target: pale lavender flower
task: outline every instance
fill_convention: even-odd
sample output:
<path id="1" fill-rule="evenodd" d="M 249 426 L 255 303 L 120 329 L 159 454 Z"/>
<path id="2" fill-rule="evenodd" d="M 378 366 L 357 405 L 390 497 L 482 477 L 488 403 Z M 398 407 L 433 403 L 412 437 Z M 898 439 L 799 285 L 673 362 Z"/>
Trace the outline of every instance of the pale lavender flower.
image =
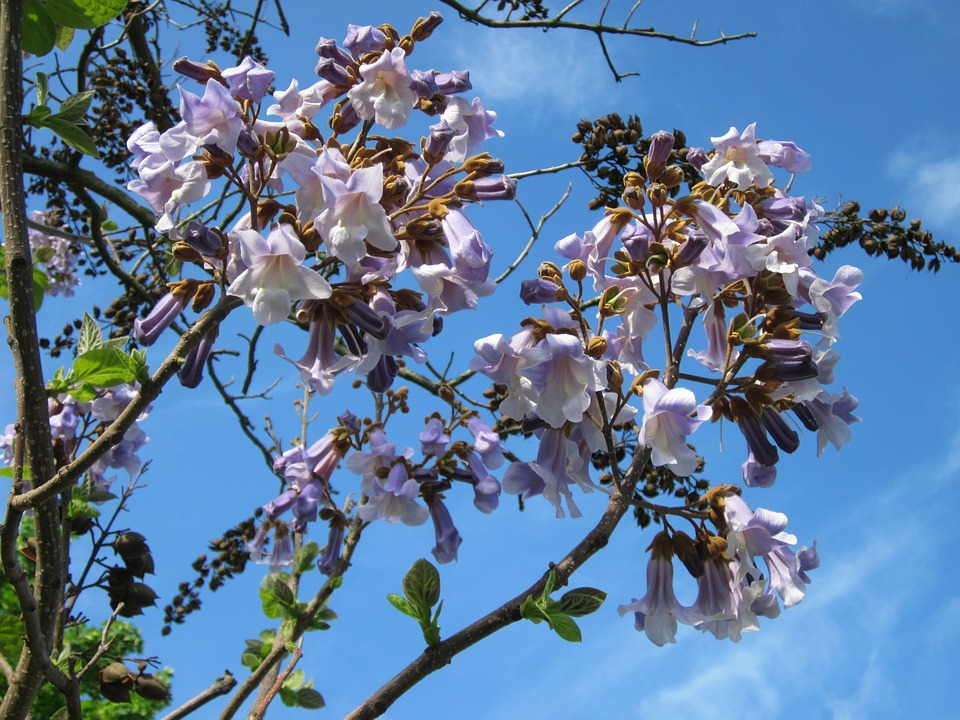
<path id="1" fill-rule="evenodd" d="M 411 78 L 405 64 L 405 53 L 401 48 L 396 47 L 388 51 L 383 52 L 377 60 L 372 63 L 361 65 L 358 72 L 363 81 L 349 90 L 347 95 L 358 115 L 365 120 L 374 120 L 384 128 L 395 129 L 405 124 L 410 111 L 417 102 L 417 95 L 411 86 Z"/>
<path id="2" fill-rule="evenodd" d="M 205 86 L 204 95 L 201 97 L 179 86 L 181 94 L 180 116 L 184 119 L 181 123 L 162 134 L 160 144 L 169 157 L 184 157 L 197 147 L 205 145 L 213 145 L 226 153 L 233 153 L 240 131 L 244 124 L 240 105 L 230 94 L 229 90 L 218 82 L 208 82 Z"/>
<path id="3" fill-rule="evenodd" d="M 477 416 L 471 416 L 467 422 L 467 428 L 474 438 L 474 449 L 481 457 L 485 466 L 495 470 L 502 466 L 504 458 L 503 452 L 504 448 L 499 435 L 495 432 Z"/>
<path id="4" fill-rule="evenodd" d="M 263 326 L 283 321 L 289 314 L 293 300 L 309 299 L 323 299 L 330 296 L 331 289 L 326 280 L 316 272 L 302 265 L 306 252 L 301 242 L 288 225 L 279 225 L 265 238 L 253 229 L 231 233 L 231 238 L 239 245 L 242 261 L 246 269 L 229 285 L 228 294 L 240 297 L 248 307 L 252 308 L 255 319 Z"/>
<path id="5" fill-rule="evenodd" d="M 519 372 L 529 379 L 538 392 L 534 412 L 552 427 L 559 428 L 566 422 L 580 422 L 591 401 L 591 394 L 604 387 L 603 364 L 584 353 L 582 341 L 575 336 L 564 334 L 548 334 L 536 347 L 528 351 L 528 364 Z"/>
<path id="6" fill-rule="evenodd" d="M 426 428 L 417 436 L 421 443 L 421 451 L 423 455 L 427 455 L 442 456 L 445 452 L 447 444 L 450 442 L 450 436 L 444 432 L 443 422 L 436 417 L 432 417 L 427 421 Z"/>
<path id="7" fill-rule="evenodd" d="M 274 73 L 248 56 L 242 60 L 239 66 L 222 70 L 221 75 L 230 84 L 230 93 L 233 97 L 258 103 L 262 100 L 267 89 L 274 79 Z"/>
<path id="8" fill-rule="evenodd" d="M 849 425 L 860 422 L 860 418 L 852 414 L 859 404 L 859 400 L 844 388 L 842 393 L 829 393 L 825 391 L 821 392 L 819 396 L 808 402 L 804 403 L 805 407 L 811 411 L 819 428 L 818 435 L 818 456 L 822 453 L 829 441 L 838 450 L 853 437 Z"/>
<path id="9" fill-rule="evenodd" d="M 726 181 L 733 183 L 739 190 L 745 190 L 752 184 L 765 189 L 774 179 L 773 174 L 760 156 L 755 137 L 755 123 L 751 123 L 741 134 L 734 126 L 723 136 L 710 138 L 716 148 L 716 155 L 700 168 L 707 183 L 716 187 Z"/>
<path id="10" fill-rule="evenodd" d="M 642 445 L 651 449 L 651 460 L 656 467 L 666 466 L 679 477 L 687 477 L 695 471 L 697 466 L 696 452 L 687 445 L 686 438 L 711 417 L 711 409 L 703 405 L 697 405 L 695 396 L 687 388 L 676 388 L 669 390 L 660 380 L 650 379 L 643 385 L 644 418 L 638 440 Z"/>
<path id="11" fill-rule="evenodd" d="M 675 637 L 678 625 L 677 614 L 684 609 L 675 596 L 673 585 L 674 574 L 672 562 L 673 551 L 669 535 L 665 532 L 660 532 L 654 539 L 650 547 L 651 555 L 646 571 L 647 585 L 647 593 L 643 598 L 618 607 L 618 613 L 622 616 L 629 612 L 635 613 L 635 626 L 638 631 L 643 631 L 651 642 L 661 647 L 668 643 L 675 643 Z"/>
<path id="12" fill-rule="evenodd" d="M 430 512 L 416 501 L 419 495 L 419 485 L 416 480 L 409 478 L 406 468 L 402 462 L 397 462 L 392 467 L 386 479 L 382 481 L 379 477 L 365 478 L 362 484 L 363 491 L 368 497 L 368 501 L 357 510 L 358 515 L 365 523 L 380 519 L 394 524 L 401 522 L 408 525 L 419 525 L 425 522 Z"/>
<path id="13" fill-rule="evenodd" d="M 392 231 L 385 211 L 379 202 L 383 191 L 383 166 L 378 164 L 370 167 L 355 170 L 346 182 L 338 178 L 323 176 L 319 177 L 323 190 L 323 197 L 327 208 L 316 219 L 316 228 L 324 238 L 330 254 L 341 260 L 350 268 L 356 266 L 367 254 L 366 243 L 382 251 L 393 252 L 398 244 Z"/>
<path id="14" fill-rule="evenodd" d="M 387 36 L 380 28 L 368 25 L 364 26 L 348 24 L 347 34 L 342 46 L 351 52 L 352 56 L 358 59 L 367 53 L 382 49 L 387 41 Z M 319 46 L 317 52 L 320 53 Z"/>
<path id="15" fill-rule="evenodd" d="M 503 137 L 504 132 L 491 128 L 496 119 L 496 113 L 485 109 L 477 97 L 470 103 L 459 97 L 450 97 L 441 118 L 458 133 L 451 142 L 447 154 L 447 159 L 454 163 L 460 163 L 479 150 L 484 140 L 494 137 Z"/>
<path id="16" fill-rule="evenodd" d="M 758 150 L 760 158 L 769 165 L 782 168 L 793 174 L 805 172 L 811 168 L 810 155 L 798 147 L 795 143 L 788 141 L 781 141 L 765 140 L 758 143 Z"/>

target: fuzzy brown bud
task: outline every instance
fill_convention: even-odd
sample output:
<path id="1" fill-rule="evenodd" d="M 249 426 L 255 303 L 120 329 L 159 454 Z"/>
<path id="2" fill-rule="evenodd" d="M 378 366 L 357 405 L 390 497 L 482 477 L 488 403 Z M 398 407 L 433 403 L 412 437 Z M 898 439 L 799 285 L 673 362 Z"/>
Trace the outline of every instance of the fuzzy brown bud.
<path id="1" fill-rule="evenodd" d="M 581 259 L 573 259 L 567 268 L 570 276 L 574 281 L 579 282 L 583 281 L 587 274 L 587 266 Z"/>

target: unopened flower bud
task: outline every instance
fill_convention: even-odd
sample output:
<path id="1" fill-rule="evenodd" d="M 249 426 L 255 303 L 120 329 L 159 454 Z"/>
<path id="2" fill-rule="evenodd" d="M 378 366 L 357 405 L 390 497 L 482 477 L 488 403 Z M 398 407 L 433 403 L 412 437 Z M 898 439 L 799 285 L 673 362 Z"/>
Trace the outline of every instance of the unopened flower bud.
<path id="1" fill-rule="evenodd" d="M 568 272 L 572 280 L 579 282 L 583 281 L 587 275 L 588 269 L 585 263 L 579 259 L 573 259 L 568 266 Z"/>
<path id="2" fill-rule="evenodd" d="M 626 206 L 635 211 L 641 211 L 645 203 L 645 198 L 642 187 L 636 186 L 630 186 L 625 189 L 621 196 L 622 200 Z"/>
<path id="3" fill-rule="evenodd" d="M 221 76 L 219 67 L 213 61 L 209 60 L 203 64 L 193 61 L 186 57 L 183 57 L 173 62 L 173 71 L 204 84 L 210 80 L 214 79 L 226 85 Z"/>
<path id="4" fill-rule="evenodd" d="M 686 161 L 698 171 L 700 171 L 703 166 L 708 160 L 707 156 L 703 148 L 698 147 L 694 148 L 688 148 L 686 155 Z"/>
<path id="5" fill-rule="evenodd" d="M 675 138 L 673 134 L 669 132 L 661 130 L 651 136 L 651 142 L 647 157 L 650 162 L 660 167 L 665 166 L 674 147 L 675 142 Z"/>
<path id="6" fill-rule="evenodd" d="M 338 136 L 347 133 L 359 124 L 360 118 L 352 104 L 349 100 L 339 102 L 335 107 L 335 110 L 329 121 L 330 127 Z"/>
<path id="7" fill-rule="evenodd" d="M 595 359 L 601 358 L 606 351 L 608 346 L 607 340 L 600 336 L 594 336 L 588 341 L 585 353 L 589 356 Z"/>
<path id="8" fill-rule="evenodd" d="M 415 42 L 419 42 L 428 38 L 443 21 L 442 15 L 438 12 L 432 11 L 426 18 L 422 17 L 418 18 L 413 27 L 410 34 Z"/>
<path id="9" fill-rule="evenodd" d="M 667 189 L 662 183 L 654 183 L 648 187 L 646 194 L 651 203 L 657 206 L 661 206 L 665 203 L 669 196 Z"/>
<path id="10" fill-rule="evenodd" d="M 469 175 L 480 176 L 485 176 L 497 174 L 503 172 L 505 168 L 503 161 L 497 158 L 494 158 L 487 153 L 481 153 L 467 159 L 463 164 L 463 168 Z"/>
<path id="11" fill-rule="evenodd" d="M 321 57 L 315 69 L 316 74 L 321 78 L 340 88 L 345 88 L 350 87 L 353 83 L 354 78 L 348 73 L 346 67 L 333 59 Z"/>
<path id="12" fill-rule="evenodd" d="M 470 75 L 468 70 L 462 71 L 453 71 L 449 73 L 440 73 L 435 77 L 440 92 L 444 95 L 448 95 L 460 93 L 472 89 L 472 84 L 470 80 Z"/>
<path id="13" fill-rule="evenodd" d="M 450 143 L 455 135 L 454 129 L 449 126 L 445 120 L 441 120 L 441 122 L 429 128 L 430 132 L 429 136 L 424 139 L 422 146 L 422 155 L 424 160 L 431 165 L 439 163 L 443 158 L 446 153 Z"/>
<path id="14" fill-rule="evenodd" d="M 679 166 L 674 165 L 667 168 L 660 177 L 660 181 L 666 188 L 671 189 L 680 185 L 684 178 L 683 170 Z"/>

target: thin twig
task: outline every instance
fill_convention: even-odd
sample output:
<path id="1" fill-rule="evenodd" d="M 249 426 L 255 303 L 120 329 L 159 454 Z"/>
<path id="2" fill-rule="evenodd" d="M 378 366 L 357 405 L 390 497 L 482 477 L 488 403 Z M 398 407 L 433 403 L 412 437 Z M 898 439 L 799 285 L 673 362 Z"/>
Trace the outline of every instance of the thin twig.
<path id="1" fill-rule="evenodd" d="M 303 636 L 297 642 L 290 661 L 284 671 L 278 674 L 277 678 L 258 705 L 250 714 L 249 720 L 262 720 L 270 703 L 279 691 L 284 681 L 288 678 L 303 655 L 302 650 Z"/>
<path id="2" fill-rule="evenodd" d="M 225 671 L 223 675 L 218 678 L 206 689 L 199 694 L 165 716 L 162 720 L 179 720 L 189 715 L 199 708 L 214 699 L 227 694 L 236 686 L 237 681 L 229 671 Z"/>

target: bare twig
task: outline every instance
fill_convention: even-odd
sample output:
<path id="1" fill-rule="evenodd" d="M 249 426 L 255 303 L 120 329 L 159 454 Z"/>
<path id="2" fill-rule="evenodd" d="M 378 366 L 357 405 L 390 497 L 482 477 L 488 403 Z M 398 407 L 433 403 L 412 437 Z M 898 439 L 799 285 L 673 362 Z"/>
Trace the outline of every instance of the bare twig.
<path id="1" fill-rule="evenodd" d="M 223 675 L 218 678 L 206 689 L 199 694 L 165 716 L 162 720 L 179 720 L 189 715 L 199 708 L 216 698 L 227 694 L 236 686 L 237 681 L 229 671 L 225 671 Z"/>
<path id="2" fill-rule="evenodd" d="M 284 671 L 279 673 L 275 681 L 254 710 L 250 713 L 249 720 L 262 720 L 270 703 L 279 691 L 283 683 L 292 672 L 303 655 L 302 651 L 303 639 L 302 637 L 298 640 L 290 661 Z"/>

